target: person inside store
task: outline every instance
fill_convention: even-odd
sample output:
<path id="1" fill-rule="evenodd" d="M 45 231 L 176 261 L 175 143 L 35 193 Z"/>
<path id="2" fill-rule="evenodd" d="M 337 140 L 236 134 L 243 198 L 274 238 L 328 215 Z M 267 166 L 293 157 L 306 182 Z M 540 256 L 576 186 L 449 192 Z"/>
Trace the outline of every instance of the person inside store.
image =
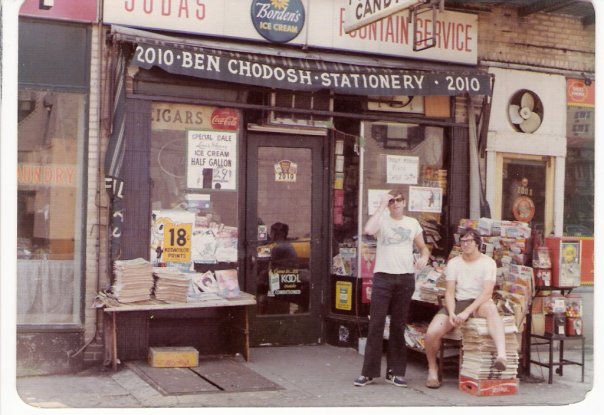
<path id="1" fill-rule="evenodd" d="M 292 244 L 288 240 L 289 227 L 287 224 L 280 222 L 275 222 L 270 229 L 270 237 L 274 244 L 271 250 L 270 267 L 271 269 L 280 268 L 298 268 L 298 256 Z"/>
<path id="2" fill-rule="evenodd" d="M 361 374 L 354 382 L 354 386 L 363 386 L 373 383 L 375 379 L 381 376 L 381 367 L 385 321 L 389 311 L 391 316 L 387 354 L 386 382 L 401 387 L 408 387 L 405 378 L 407 359 L 404 331 L 411 300 L 415 287 L 415 270 L 424 268 L 428 263 L 430 252 L 424 241 L 422 227 L 416 219 L 405 215 L 406 201 L 401 190 L 396 189 L 381 195 L 378 209 L 366 223 L 364 230 L 367 235 L 375 235 L 377 241 L 371 300 L 369 325 L 363 365 Z M 415 262 L 413 253 L 414 245 L 421 255 Z"/>
<path id="3" fill-rule="evenodd" d="M 445 301 L 444 305 L 433 318 L 427 330 L 425 337 L 425 345 L 428 364 L 428 374 L 426 386 L 434 389 L 439 388 L 441 384 L 438 377 L 437 354 L 440 347 L 442 337 L 451 330 L 462 325 L 471 317 L 481 317 L 487 320 L 488 331 L 496 346 L 497 354 L 492 366 L 497 370 L 502 371 L 506 369 L 506 356 L 504 326 L 492 297 L 496 281 L 496 273 L 497 267 L 494 260 L 480 251 L 481 237 L 477 230 L 470 228 L 465 228 L 460 233 L 459 241 L 461 246 L 462 254 L 450 260 L 445 269 L 446 282 Z"/>

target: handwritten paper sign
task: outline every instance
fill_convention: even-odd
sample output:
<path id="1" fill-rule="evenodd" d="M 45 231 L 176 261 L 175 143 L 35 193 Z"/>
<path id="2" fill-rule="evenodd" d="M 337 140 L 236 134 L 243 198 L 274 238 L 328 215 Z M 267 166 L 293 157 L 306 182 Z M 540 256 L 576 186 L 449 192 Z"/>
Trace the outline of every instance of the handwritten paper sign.
<path id="1" fill-rule="evenodd" d="M 418 180 L 419 162 L 419 158 L 406 156 L 387 155 L 387 183 L 392 184 L 417 184 Z"/>
<path id="2" fill-rule="evenodd" d="M 187 188 L 194 189 L 236 190 L 237 166 L 237 134 L 233 132 L 215 131 L 188 131 L 187 164 Z"/>

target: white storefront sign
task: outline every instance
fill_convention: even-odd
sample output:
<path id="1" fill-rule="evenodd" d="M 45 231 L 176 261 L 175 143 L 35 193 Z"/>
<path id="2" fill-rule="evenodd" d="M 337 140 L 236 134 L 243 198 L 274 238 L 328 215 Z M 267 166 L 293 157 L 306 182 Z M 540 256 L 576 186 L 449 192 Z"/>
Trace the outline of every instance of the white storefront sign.
<path id="1" fill-rule="evenodd" d="M 306 21 L 299 35 L 286 44 L 293 45 L 303 45 L 315 47 L 430 60 L 472 64 L 477 63 L 478 21 L 477 15 L 448 11 L 437 13 L 436 32 L 432 33 L 432 12 L 418 16 L 415 41 L 435 37 L 436 46 L 422 51 L 413 52 L 413 22 L 408 21 L 409 11 L 404 10 L 348 33 L 344 31 L 349 25 L 346 18 L 349 0 L 302 0 L 306 13 Z M 104 0 L 103 19 L 105 23 L 125 25 L 148 29 L 175 31 L 185 34 L 197 34 L 226 38 L 251 40 L 268 43 L 254 28 L 251 18 L 251 2 L 239 0 Z"/>
<path id="2" fill-rule="evenodd" d="M 359 28 L 384 18 L 396 13 L 407 9 L 412 6 L 424 3 L 422 0 L 348 0 L 348 6 L 346 9 L 346 23 L 345 32 L 348 33 Z"/>

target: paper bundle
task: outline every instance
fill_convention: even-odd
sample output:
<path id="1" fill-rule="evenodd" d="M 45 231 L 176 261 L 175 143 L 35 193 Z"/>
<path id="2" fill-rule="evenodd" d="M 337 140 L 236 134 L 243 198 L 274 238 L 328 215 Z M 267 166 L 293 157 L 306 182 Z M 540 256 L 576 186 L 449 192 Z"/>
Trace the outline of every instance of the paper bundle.
<path id="1" fill-rule="evenodd" d="M 128 260 L 116 260 L 114 263 L 114 270 L 115 280 L 112 286 L 112 290 L 115 297 L 119 302 L 128 303 L 139 301 L 150 300 L 154 282 L 152 272 L 152 266 L 150 262 L 142 258 Z"/>
<path id="2" fill-rule="evenodd" d="M 154 293 L 157 300 L 168 302 L 187 302 L 187 299 L 190 282 L 189 276 L 176 268 L 156 267 L 153 270 L 153 275 L 155 279 L 155 284 Z"/>
<path id="3" fill-rule="evenodd" d="M 478 318 L 469 318 L 462 328 L 463 359 L 460 374 L 475 379 L 512 379 L 516 378 L 519 364 L 517 332 L 514 316 L 503 316 L 506 347 L 506 370 L 502 371 L 497 370 L 493 366 L 497 356 L 497 350 L 494 342 L 488 333 L 486 319 Z"/>

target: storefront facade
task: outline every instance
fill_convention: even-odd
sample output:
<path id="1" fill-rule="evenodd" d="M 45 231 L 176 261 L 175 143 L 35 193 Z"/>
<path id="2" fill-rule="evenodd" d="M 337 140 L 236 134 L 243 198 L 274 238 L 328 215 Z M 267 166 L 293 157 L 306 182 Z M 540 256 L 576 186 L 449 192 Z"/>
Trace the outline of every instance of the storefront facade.
<path id="1" fill-rule="evenodd" d="M 19 34 L 17 208 L 17 356 L 20 374 L 69 371 L 79 367 L 78 360 L 64 357 L 75 353 L 85 342 L 84 322 L 87 318 L 85 305 L 86 277 L 87 201 L 88 190 L 90 113 L 95 107 L 91 102 L 91 73 L 93 26 L 97 20 L 97 1 L 83 1 L 75 8 L 64 4 L 45 8 L 39 1 L 25 1 L 20 9 Z"/>
<path id="2" fill-rule="evenodd" d="M 396 186 L 408 195 L 408 213 L 421 221 L 434 257 L 447 257 L 460 218 L 514 218 L 508 192 L 516 175 L 528 176 L 535 220 L 546 234 L 564 235 L 569 209 L 563 191 L 569 175 L 566 113 L 572 105 L 581 126 L 573 128 L 576 154 L 593 153 L 593 140 L 585 136 L 583 101 L 572 103 L 565 92 L 571 79 L 584 80 L 582 73 L 593 74 L 593 51 L 582 54 L 581 66 L 571 67 L 551 54 L 551 62 L 539 65 L 537 55 L 550 56 L 546 46 L 522 63 L 513 52 L 513 41 L 495 42 L 494 20 L 508 18 L 516 9 L 453 6 L 445 11 L 427 9 L 412 22 L 406 10 L 346 34 L 347 0 L 267 1 L 206 0 L 197 2 L 105 0 L 93 8 L 102 12 L 102 21 L 95 25 L 96 17 L 77 23 L 45 21 L 46 25 L 73 26 L 84 33 L 71 38 L 84 40 L 77 76 L 66 70 L 67 84 L 36 78 L 38 62 L 20 83 L 20 108 L 24 110 L 18 137 L 34 137 L 42 128 L 28 126 L 27 108 L 46 108 L 48 116 L 37 123 L 54 126 L 36 141 L 56 143 L 60 137 L 78 137 L 57 155 L 34 146 L 21 150 L 19 162 L 19 214 L 26 225 L 18 232 L 24 243 L 18 267 L 31 267 L 39 253 L 61 265 L 59 284 L 46 293 L 58 304 L 51 313 L 30 308 L 20 314 L 19 338 L 23 373 L 57 371 L 57 367 L 39 363 L 56 359 L 64 370 L 79 359 L 96 364 L 103 361 L 102 313 L 90 307 L 97 293 L 111 287 L 113 260 L 141 258 L 203 276 L 236 275 L 240 289 L 255 295 L 258 303 L 251 313 L 251 346 L 329 343 L 354 347 L 366 321 L 371 289 L 372 240 L 363 236 L 362 225 L 373 211 L 378 193 Z M 508 109 L 517 91 L 530 90 L 543 105 L 542 123 L 529 134 L 515 126 Z M 176 344 L 188 345 L 198 329 L 177 316 L 155 323 Z M 72 350 L 75 358 L 47 354 L 36 361 L 32 346 L 60 332 L 73 338 L 56 350 Z M 73 117 L 64 127 L 52 118 L 51 94 Z M 593 180 L 581 170 L 576 176 L 582 196 L 593 201 Z M 30 285 L 19 279 L 18 307 L 32 303 Z M 38 47 L 22 39 L 22 48 L 33 56 Z M 589 39 L 593 29 L 573 27 L 580 36 Z M 52 203 L 36 202 L 43 190 Z M 582 213 L 580 224 L 589 223 L 589 209 Z M 57 218 L 69 217 L 69 224 L 51 224 Z M 34 160 L 43 151 L 47 168 Z M 42 237 L 35 223 L 44 223 L 46 232 Z M 67 47 L 55 56 L 71 56 Z M 559 18 L 569 26 L 577 19 Z M 168 329 L 179 323 L 179 335 Z M 68 295 L 50 296 L 57 290 Z"/>
<path id="3" fill-rule="evenodd" d="M 538 239 L 550 236 L 580 238 L 585 246 L 585 257 L 582 263 L 590 263 L 592 270 L 582 273 L 582 285 L 593 285 L 594 148 L 595 43 L 594 25 L 592 20 L 571 15 L 594 10 L 592 4 L 573 4 L 556 13 L 531 12 L 520 17 L 522 11 L 511 7 L 492 7 L 479 13 L 481 42 L 479 60 L 495 78 L 490 116 L 488 138 L 480 148 L 486 168 L 486 196 L 493 218 L 516 220 L 522 216 L 521 210 L 525 209 Z M 514 42 L 505 38 L 505 33 L 519 26 L 529 27 L 539 31 L 527 33 L 522 41 Z"/>
<path id="4" fill-rule="evenodd" d="M 431 226 L 430 243 L 445 254 L 451 229 L 467 213 L 468 97 L 474 96 L 478 115 L 491 91 L 491 75 L 477 69 L 477 16 L 458 12 L 439 12 L 438 23 L 453 37 L 438 37 L 438 45 L 421 52 L 421 61 L 413 50 L 413 30 L 404 12 L 349 34 L 344 33 L 346 2 L 290 2 L 279 7 L 271 1 L 250 3 L 209 1 L 186 11 L 155 9 L 142 3 L 105 1 L 104 22 L 109 27 L 113 63 L 113 102 L 124 111 L 112 113 L 113 131 L 106 160 L 106 173 L 114 215 L 111 249 L 114 259 L 146 258 L 155 263 L 203 273 L 236 270 L 241 289 L 257 296 L 258 303 L 251 320 L 251 345 L 317 344 L 334 335 L 330 317 L 340 314 L 334 298 L 337 277 L 357 277 L 359 223 L 365 222 L 380 191 L 397 186 L 409 192 L 412 214 Z M 182 249 L 166 243 L 166 232 L 181 233 Z M 288 12 L 289 25 L 280 21 Z M 429 17 L 417 19 L 428 26 Z M 345 270 L 337 266 L 344 257 Z"/>

